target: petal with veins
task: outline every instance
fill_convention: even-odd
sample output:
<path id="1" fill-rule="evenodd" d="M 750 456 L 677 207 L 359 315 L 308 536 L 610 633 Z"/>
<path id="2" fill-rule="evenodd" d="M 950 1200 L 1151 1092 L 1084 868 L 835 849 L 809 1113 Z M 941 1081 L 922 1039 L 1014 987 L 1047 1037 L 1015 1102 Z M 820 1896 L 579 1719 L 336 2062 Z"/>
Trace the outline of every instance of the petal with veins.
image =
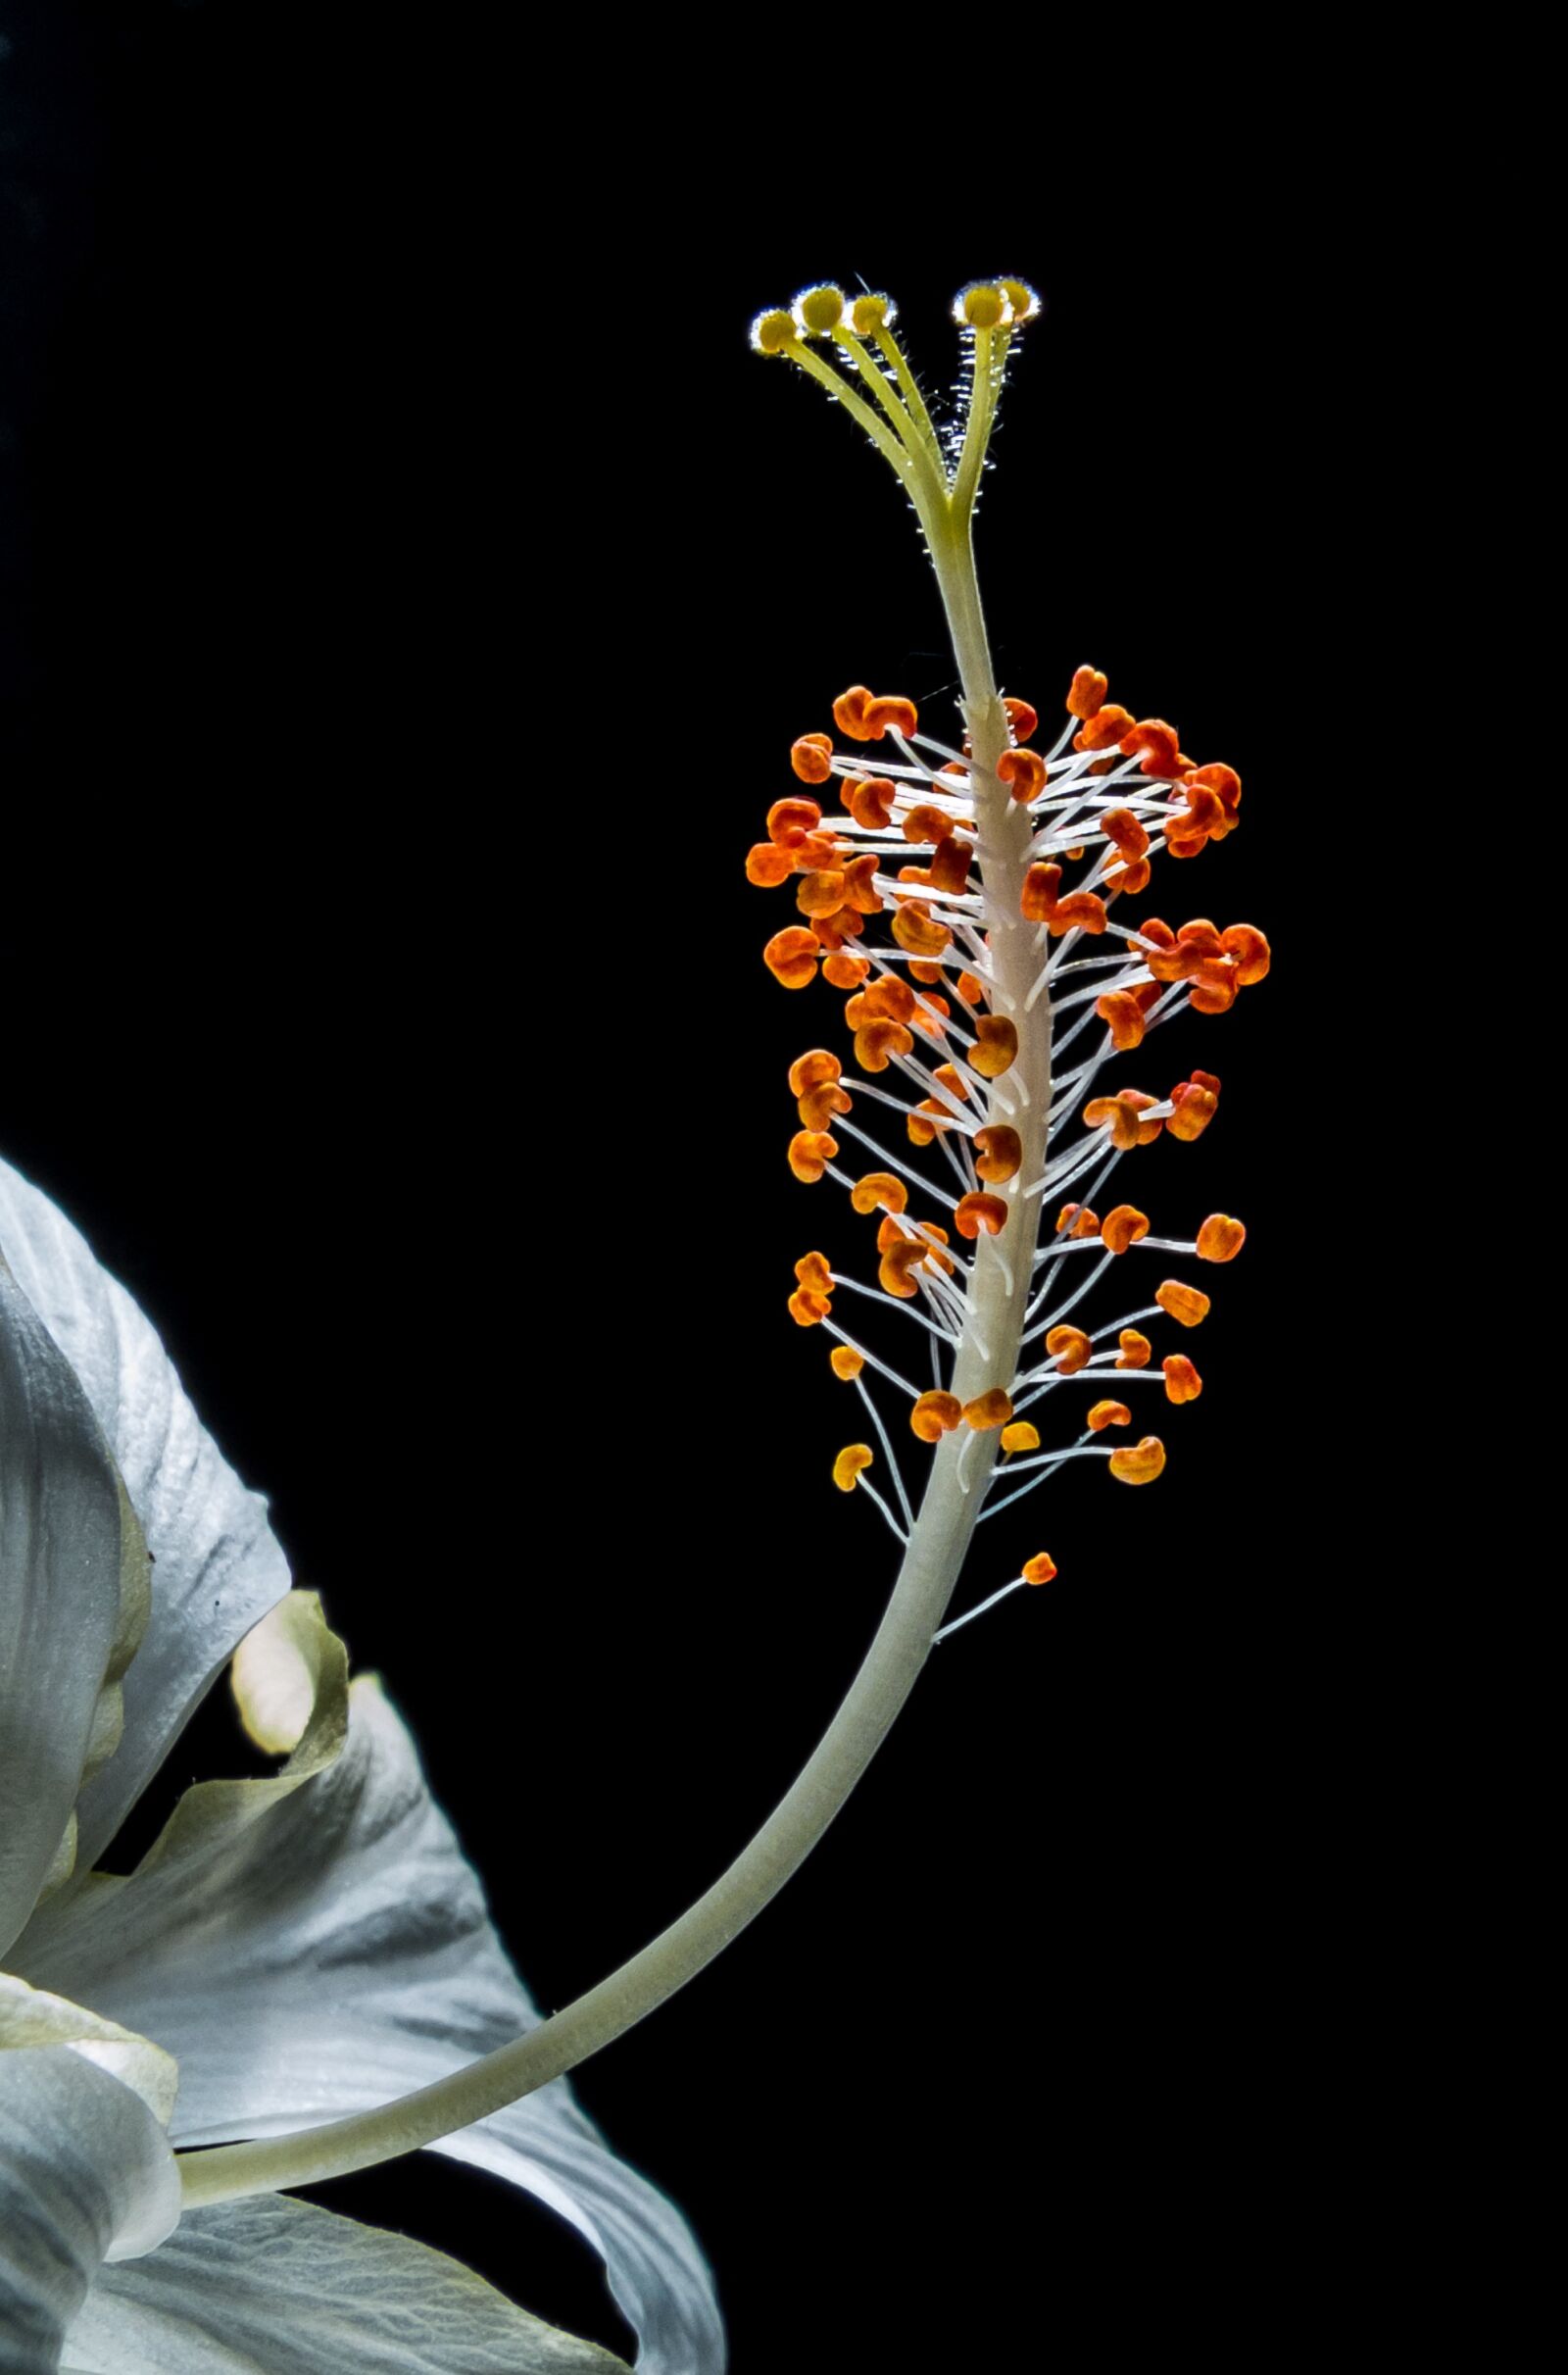
<path id="1" fill-rule="evenodd" d="M 42 1889 L 65 1880 L 75 1853 L 75 1805 L 86 1771 L 113 1752 L 121 1721 L 119 1679 L 134 1647 L 146 1606 L 146 1555 L 97 1420 L 71 1366 L 5 1264 L 0 1261 L 0 1954 L 27 1919 Z"/>
<path id="2" fill-rule="evenodd" d="M 624 2361 L 534 2319 L 458 2262 L 427 2247 L 287 2197 L 262 2197 L 191 2211 L 165 2247 L 148 2258 L 102 2270 L 67 2337 L 70 2375 L 253 2375 L 274 2369 L 284 2375 L 612 2375 Z"/>
<path id="3" fill-rule="evenodd" d="M 63 2337 L 107 2254 L 124 2255 L 154 2250 L 173 2228 L 179 2211 L 179 2180 L 163 2126 L 143 2096 L 85 2050 L 101 2046 L 145 2078 L 166 2058 L 76 2007 L 27 2002 L 31 1992 L 6 1985 L 0 2000 L 0 2362 L 10 2375 L 47 2375 L 57 2367 Z"/>
<path id="4" fill-rule="evenodd" d="M 198 1419 L 152 1326 L 49 1199 L 0 1161 L 0 1250 L 24 1295 L 74 1370 L 109 1444 L 154 1560 L 150 1621 L 123 1684 L 123 1733 L 116 1753 L 83 1790 L 79 1809 L 78 1871 L 96 1861 L 235 1644 L 289 1587 L 286 1563 L 268 1523 L 265 1502 L 242 1487 Z"/>
<path id="5" fill-rule="evenodd" d="M 307 1673 L 314 1693 L 308 1726 L 285 1770 L 271 1780 L 204 1783 L 188 1791 L 138 1871 L 126 1880 L 95 1875 L 71 1898 L 44 1905 L 17 1947 L 17 1964 L 38 1983 L 83 1998 L 169 2047 L 181 2063 L 174 2142 L 192 2146 L 286 2132 L 377 2104 L 431 2082 L 536 2024 L 538 2016 L 511 1968 L 451 1828 L 429 1796 L 409 1735 L 373 1681 L 361 1677 L 347 1694 L 348 1730 L 340 1752 L 344 1661 L 312 1595 L 296 1594 L 270 1616 L 236 1660 L 236 1686 L 247 1720 L 277 1746 L 286 1709 L 300 1721 Z M 522 2185 L 568 2219 L 604 2257 L 613 2296 L 640 2337 L 642 2375 L 712 2375 L 723 2363 L 721 2330 L 708 2273 L 681 2217 L 649 2182 L 615 2159 L 560 2080 L 436 2148 Z"/>

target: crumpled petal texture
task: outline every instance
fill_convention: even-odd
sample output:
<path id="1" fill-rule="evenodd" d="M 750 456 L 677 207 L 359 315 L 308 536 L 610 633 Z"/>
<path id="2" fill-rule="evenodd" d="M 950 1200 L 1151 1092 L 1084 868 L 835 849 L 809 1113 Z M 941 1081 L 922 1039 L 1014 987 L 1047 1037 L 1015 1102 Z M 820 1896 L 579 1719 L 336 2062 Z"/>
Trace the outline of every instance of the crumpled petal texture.
<path id="1" fill-rule="evenodd" d="M 622 2360 L 541 2323 L 451 2258 L 404 2237 L 368 2227 L 289 2197 L 262 2197 L 190 2211 L 168 2243 L 150 2257 L 102 2270 L 67 2337 L 68 2375 L 613 2375 Z"/>
<path id="2" fill-rule="evenodd" d="M 488 1919 L 479 1884 L 425 1785 L 411 1738 L 372 1679 L 359 1678 L 349 1691 L 346 1740 L 333 1710 L 343 1687 L 339 1660 L 317 1655 L 317 1697 L 306 1734 L 282 1774 L 268 1780 L 202 1784 L 188 1791 L 137 1872 L 125 1879 L 97 1875 L 69 1899 L 44 1904 L 17 1946 L 16 1966 L 35 1983 L 85 2002 L 172 2051 L 181 2068 L 173 2140 L 184 2147 L 284 2132 L 376 2104 L 428 2083 L 538 2022 Z M 657 2190 L 610 2152 L 561 2081 L 436 2147 L 525 2187 L 564 2215 L 604 2256 L 613 2297 L 639 2335 L 642 2375 L 716 2375 L 724 2363 L 722 2332 L 707 2270 L 684 2221 Z M 269 1658 L 242 1660 L 238 1681 L 248 1715 L 275 1713 L 282 1655 L 301 1652 L 315 1596 L 298 1593 L 261 1628 Z"/>
<path id="3" fill-rule="evenodd" d="M 54 2375 L 64 2338 L 107 2253 L 152 2250 L 173 2227 L 179 2207 L 178 2178 L 163 2127 L 140 2094 L 68 2044 L 0 2047 L 0 2375 Z"/>
<path id="4" fill-rule="evenodd" d="M 0 1249 L 25 1297 L 76 1374 L 119 1468 L 154 1560 L 151 1608 L 145 1634 L 123 1681 L 123 1731 L 117 1751 L 85 1786 L 78 1802 L 77 1873 L 97 1860 L 236 1643 L 289 1588 L 287 1562 L 268 1524 L 265 1501 L 242 1486 L 203 1428 L 155 1332 L 124 1289 L 108 1275 L 74 1227 L 40 1191 L 0 1161 Z"/>
<path id="5" fill-rule="evenodd" d="M 113 1747 L 122 1714 L 115 1679 L 129 1653 L 122 1602 L 139 1586 L 145 1611 L 146 1569 L 137 1540 L 135 1583 L 128 1577 L 127 1537 L 136 1533 L 100 1428 L 70 1365 L 11 1273 L 0 1263 L 0 1955 L 25 1922 L 42 1889 L 67 1877 L 74 1852 L 75 1804 L 89 1763 Z"/>

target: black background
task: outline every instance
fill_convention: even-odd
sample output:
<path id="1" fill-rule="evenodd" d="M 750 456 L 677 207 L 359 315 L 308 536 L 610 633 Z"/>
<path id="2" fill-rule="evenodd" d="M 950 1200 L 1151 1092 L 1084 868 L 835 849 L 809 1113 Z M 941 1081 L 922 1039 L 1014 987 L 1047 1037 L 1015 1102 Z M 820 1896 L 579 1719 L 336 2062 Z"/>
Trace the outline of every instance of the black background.
<path id="1" fill-rule="evenodd" d="M 1170 1467 L 1137 1496 L 1083 1461 L 984 1538 L 959 1597 L 978 1598 L 1043 1542 L 1061 1570 L 945 1648 L 851 1806 L 778 1904 L 683 1996 L 579 2074 L 588 2109 L 688 2212 L 715 2267 L 739 2369 L 1026 2363 L 1082 2330 L 1107 2357 L 1155 2331 L 1248 2351 L 1301 2322 L 1341 2236 L 1315 2175 L 1360 1919 L 1348 1780 L 1357 1625 L 1319 1415 L 1337 1288 L 1322 1265 L 1303 988 L 1323 885 L 1315 836 L 1286 830 L 1324 790 L 1302 685 L 1327 679 L 1347 575 L 1344 412 L 1360 364 L 1341 222 L 1283 157 L 1236 174 L 1012 172 L 964 217 L 943 140 L 901 160 L 826 139 L 843 214 L 782 125 L 723 141 L 698 116 L 562 120 L 505 87 L 482 25 L 458 38 L 278 37 L 276 12 L 139 7 L 10 10 L 5 529 L 4 1153 L 63 1203 L 159 1323 L 200 1410 L 272 1513 L 294 1566 L 406 1712 L 537 2003 L 565 2004 L 689 1904 L 750 1836 L 818 1738 L 885 1605 L 893 1559 L 871 1511 L 831 1493 L 831 1455 L 862 1427 L 782 1303 L 808 1245 L 847 1259 L 864 1231 L 784 1169 L 790 1058 L 840 1029 L 828 992 L 789 998 L 757 957 L 790 908 L 739 872 L 799 734 L 856 678 L 952 718 L 939 605 L 900 493 L 861 438 L 792 371 L 747 351 L 749 317 L 823 272 L 893 288 L 929 388 L 955 376 L 951 293 L 978 272 L 1026 272 L 1049 301 L 1011 374 L 978 533 L 1000 675 L 1051 716 L 1080 660 L 1244 776 L 1243 830 L 1193 866 L 1157 870 L 1148 912 L 1260 923 L 1277 965 L 1228 1017 L 1185 1018 L 1119 1073 L 1160 1092 L 1194 1064 L 1223 1076 L 1219 1120 L 1198 1148 L 1156 1145 L 1122 1188 L 1174 1236 L 1223 1209 L 1251 1232 L 1193 1351 L 1206 1394 L 1161 1418 Z M 562 2322 L 624 2343 L 587 2255 L 516 2196 L 432 2159 L 326 2189 L 335 2207 L 410 2227 Z M 220 1700 L 199 1718 L 170 1785 L 237 1754 Z"/>

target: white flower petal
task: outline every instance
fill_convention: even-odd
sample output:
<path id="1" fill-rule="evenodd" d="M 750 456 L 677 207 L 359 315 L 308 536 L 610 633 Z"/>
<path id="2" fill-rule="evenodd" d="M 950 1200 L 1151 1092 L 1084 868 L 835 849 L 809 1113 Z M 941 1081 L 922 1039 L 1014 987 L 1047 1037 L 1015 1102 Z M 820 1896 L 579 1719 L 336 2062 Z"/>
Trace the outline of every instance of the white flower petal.
<path id="1" fill-rule="evenodd" d="M 72 1901 L 44 1905 L 17 1947 L 17 1964 L 39 1983 L 84 1999 L 170 2047 L 181 2064 L 174 2141 L 189 2146 L 288 2131 L 389 2100 L 432 2081 L 538 2021 L 487 1918 L 480 1887 L 424 1784 L 410 1736 L 370 1679 L 353 1683 L 347 1743 L 334 1759 L 329 1747 L 337 1669 L 326 1667 L 310 1728 L 285 1773 L 271 1781 L 201 1784 L 187 1793 L 141 1868 L 126 1881 L 96 1876 Z M 603 2254 L 615 2300 L 640 2337 L 643 2375 L 717 2375 L 724 2362 L 722 2332 L 708 2273 L 684 2221 L 651 2184 L 614 2158 L 560 2081 L 436 2148 L 494 2171 L 551 2203 Z M 270 1658 L 287 1663 L 315 1596 L 298 1594 L 262 1628 Z M 240 1664 L 251 1718 L 284 1687 L 277 1673 L 262 1688 L 255 1649 Z"/>
<path id="2" fill-rule="evenodd" d="M 92 2064 L 105 2069 L 139 2096 L 164 2129 L 169 2126 L 177 2095 L 178 2071 L 172 2056 L 141 2036 L 63 1997 L 33 1988 L 11 1974 L 0 1972 L 0 2052 L 68 2046 Z"/>
<path id="3" fill-rule="evenodd" d="M 119 1722 L 118 1684 L 144 1615 L 145 1558 L 101 1429 L 67 1360 L 8 1269 L 0 1261 L 0 1954 L 12 1943 L 44 1887 L 64 1879 L 76 1847 L 72 1817 L 86 1769 L 112 1749 Z"/>
<path id="4" fill-rule="evenodd" d="M 75 2041 L 0 2048 L 0 2366 L 7 2375 L 53 2375 L 66 2332 L 105 2255 L 150 2251 L 174 2227 L 179 2208 L 178 2174 L 163 2127 L 140 2094 L 86 2056 Z M 81 2013 L 84 2043 L 94 2026 L 91 2014 Z"/>
<path id="5" fill-rule="evenodd" d="M 291 2198 L 262 2197 L 191 2211 L 165 2247 L 148 2258 L 102 2271 L 69 2334 L 67 2347 L 76 2375 L 613 2375 L 624 2363 L 603 2350 L 540 2323 L 452 2258 L 406 2238 L 364 2225 Z"/>
<path id="6" fill-rule="evenodd" d="M 119 1749 L 83 1790 L 79 1806 L 78 1872 L 96 1861 L 235 1644 L 289 1587 L 286 1563 L 267 1521 L 266 1503 L 242 1487 L 198 1419 L 155 1332 L 122 1287 L 105 1272 L 77 1231 L 46 1197 L 0 1161 L 0 1249 L 23 1291 L 74 1371 L 105 1434 L 154 1559 L 151 1618 L 123 1684 L 124 1723 Z"/>

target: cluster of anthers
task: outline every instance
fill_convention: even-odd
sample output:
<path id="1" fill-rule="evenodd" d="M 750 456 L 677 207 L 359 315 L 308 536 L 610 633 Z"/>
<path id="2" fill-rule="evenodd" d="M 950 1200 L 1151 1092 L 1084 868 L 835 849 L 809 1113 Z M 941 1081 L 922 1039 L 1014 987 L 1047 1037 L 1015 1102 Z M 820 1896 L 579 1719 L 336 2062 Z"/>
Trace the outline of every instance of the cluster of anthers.
<path id="1" fill-rule="evenodd" d="M 1189 1353 L 1156 1354 L 1145 1322 L 1196 1329 L 1210 1301 L 1190 1279 L 1160 1274 L 1116 1318 L 1091 1326 L 1082 1308 L 1108 1268 L 1231 1262 L 1246 1240 L 1239 1220 L 1211 1213 L 1188 1240 L 1157 1235 L 1138 1203 L 1102 1199 L 1122 1159 L 1161 1137 L 1194 1143 L 1216 1113 L 1219 1078 L 1196 1069 L 1165 1092 L 1101 1085 L 1102 1070 L 1185 1010 L 1219 1015 L 1270 970 L 1269 943 L 1256 927 L 1137 913 L 1157 855 L 1188 861 L 1237 828 L 1242 785 L 1230 766 L 1189 759 L 1172 724 L 1109 703 L 1105 675 L 1084 666 L 1071 678 L 1063 729 L 1042 750 L 1035 708 L 998 694 L 991 727 L 966 681 L 966 731 L 953 745 L 922 731 L 913 702 L 854 685 L 833 704 L 834 734 L 806 732 L 789 753 L 797 788 L 774 803 L 745 867 L 756 886 L 793 886 L 797 917 L 766 942 L 765 965 L 792 991 L 821 977 L 844 996 L 857 1072 L 826 1047 L 811 1047 L 789 1068 L 798 1120 L 788 1162 L 801 1182 L 834 1181 L 877 1227 L 877 1287 L 834 1269 L 816 1250 L 798 1260 L 788 1308 L 797 1324 L 834 1336 L 833 1372 L 859 1392 L 888 1462 L 896 1508 L 869 1483 L 873 1448 L 852 1442 L 833 1462 L 835 1484 L 867 1492 L 904 1545 L 916 1517 L 867 1372 L 903 1396 L 908 1429 L 925 1445 L 959 1438 L 956 1487 L 976 1499 L 970 1524 L 1018 1501 L 1070 1459 L 1101 1458 L 1120 1483 L 1145 1485 L 1160 1475 L 1167 1455 L 1157 1434 L 1132 1434 L 1139 1390 L 1157 1382 L 1171 1406 L 1196 1401 L 1203 1383 Z M 762 317 L 753 342 L 836 378 L 803 341 L 831 336 L 878 396 L 882 422 L 954 492 L 964 447 L 941 451 L 892 329 L 889 302 L 813 289 L 790 313 Z M 842 1295 L 885 1299 L 905 1311 L 928 1342 L 933 1382 L 920 1387 L 844 1325 Z M 1034 301 L 1020 283 L 967 290 L 956 310 L 973 331 L 976 316 L 1028 320 Z M 1038 1421 L 1088 1390 L 1074 1440 L 1047 1449 Z M 944 521 L 926 485 L 910 484 L 942 581 Z M 971 338 L 971 420 L 983 370 L 993 408 L 1003 362 Z M 1056 1571 L 1044 1552 L 969 1614 Z"/>

